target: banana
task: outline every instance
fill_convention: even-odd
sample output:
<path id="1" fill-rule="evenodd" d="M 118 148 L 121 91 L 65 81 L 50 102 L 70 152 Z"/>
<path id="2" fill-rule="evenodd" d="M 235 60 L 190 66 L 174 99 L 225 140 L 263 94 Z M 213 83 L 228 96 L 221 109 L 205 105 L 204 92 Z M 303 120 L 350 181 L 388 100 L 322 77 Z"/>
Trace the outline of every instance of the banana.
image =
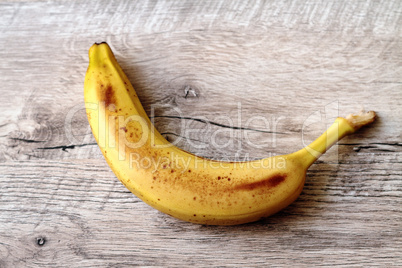
<path id="1" fill-rule="evenodd" d="M 315 161 L 322 154 L 341 138 L 374 121 L 376 115 L 373 111 L 338 119 L 319 138 L 306 147 L 294 153 L 246 162 L 228 162 L 206 159 L 182 150 L 168 142 L 155 128 L 144 110 L 133 87 L 117 62 L 113 53 L 107 43 L 96 43 L 89 49 L 89 65 L 85 78 L 84 93 L 87 117 L 94 136 L 107 162 L 117 177 L 129 190 L 146 203 L 162 212 L 182 220 L 206 225 L 232 225 L 252 222 L 276 213 L 296 200 L 303 188 L 307 170 Z"/>

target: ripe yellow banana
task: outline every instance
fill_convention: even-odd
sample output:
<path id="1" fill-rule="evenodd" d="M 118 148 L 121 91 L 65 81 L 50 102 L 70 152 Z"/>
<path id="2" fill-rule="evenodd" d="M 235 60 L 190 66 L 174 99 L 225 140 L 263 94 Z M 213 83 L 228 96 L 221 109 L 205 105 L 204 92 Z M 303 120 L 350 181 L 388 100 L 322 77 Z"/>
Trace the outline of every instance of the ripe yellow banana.
<path id="1" fill-rule="evenodd" d="M 163 212 L 179 219 L 195 223 L 215 225 L 231 225 L 252 222 L 277 212 L 292 203 L 300 194 L 304 185 L 306 171 L 316 159 L 341 138 L 356 131 L 360 127 L 374 121 L 375 113 L 371 112 L 336 119 L 335 123 L 323 134 L 308 146 L 294 153 L 290 154 L 246 162 L 224 162 L 205 159 L 184 151 L 172 145 L 155 129 L 143 108 L 133 87 L 117 62 L 109 46 L 105 43 L 92 45 L 89 51 L 89 65 L 85 79 L 84 92 L 87 116 L 94 136 L 106 160 L 120 181 L 133 193 L 149 205 Z"/>

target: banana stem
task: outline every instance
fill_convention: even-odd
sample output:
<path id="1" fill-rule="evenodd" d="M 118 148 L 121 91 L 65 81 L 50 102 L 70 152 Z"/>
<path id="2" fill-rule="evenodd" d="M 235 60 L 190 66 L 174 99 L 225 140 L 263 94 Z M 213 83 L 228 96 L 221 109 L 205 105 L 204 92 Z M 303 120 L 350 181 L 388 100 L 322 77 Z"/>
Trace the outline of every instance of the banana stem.
<path id="1" fill-rule="evenodd" d="M 323 134 L 310 144 L 304 148 L 298 151 L 293 154 L 295 158 L 300 160 L 303 166 L 307 169 L 324 153 L 330 148 L 338 141 L 344 137 L 355 132 L 361 127 L 369 124 L 374 121 L 375 117 L 375 113 L 371 111 L 366 113 L 361 113 L 357 115 L 350 115 L 345 118 L 338 117 L 335 121 Z"/>

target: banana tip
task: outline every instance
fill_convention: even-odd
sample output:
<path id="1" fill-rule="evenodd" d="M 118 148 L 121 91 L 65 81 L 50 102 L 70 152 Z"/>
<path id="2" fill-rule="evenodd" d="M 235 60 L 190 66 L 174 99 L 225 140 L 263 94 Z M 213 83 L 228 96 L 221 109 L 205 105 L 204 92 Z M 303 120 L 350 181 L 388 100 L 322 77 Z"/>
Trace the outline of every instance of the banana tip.
<path id="1" fill-rule="evenodd" d="M 101 41 L 103 42 L 95 42 L 94 45 L 108 44 L 107 43 L 106 41 Z"/>

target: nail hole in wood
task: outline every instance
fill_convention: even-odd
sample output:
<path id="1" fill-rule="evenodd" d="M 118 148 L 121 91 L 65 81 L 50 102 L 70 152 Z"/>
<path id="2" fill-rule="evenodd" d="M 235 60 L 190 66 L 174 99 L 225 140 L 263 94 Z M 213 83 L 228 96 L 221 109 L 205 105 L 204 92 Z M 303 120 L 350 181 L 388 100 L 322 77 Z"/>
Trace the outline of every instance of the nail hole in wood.
<path id="1" fill-rule="evenodd" d="M 45 237 L 39 237 L 35 240 L 37 241 L 37 245 L 42 246 L 46 243 L 46 241 Z"/>

